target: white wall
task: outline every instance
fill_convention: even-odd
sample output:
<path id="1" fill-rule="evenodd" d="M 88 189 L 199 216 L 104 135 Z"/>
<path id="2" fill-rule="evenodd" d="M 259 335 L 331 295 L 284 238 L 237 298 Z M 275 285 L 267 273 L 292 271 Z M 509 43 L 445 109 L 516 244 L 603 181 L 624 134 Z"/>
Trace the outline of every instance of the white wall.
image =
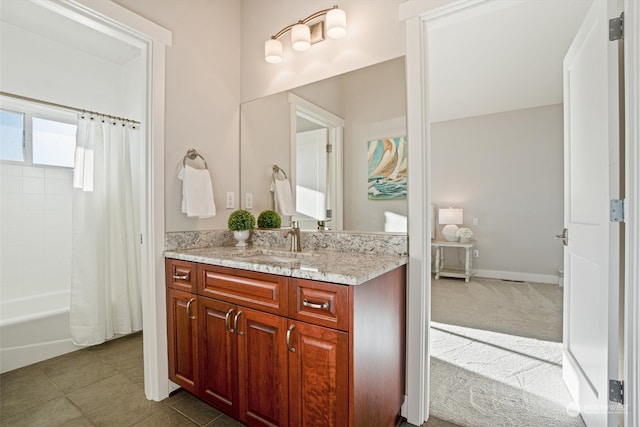
<path id="1" fill-rule="evenodd" d="M 121 96 L 123 92 L 123 75 L 120 65 L 86 53 L 4 22 L 0 26 L 0 49 L 2 53 L 0 64 L 0 87 L 4 91 L 66 105 L 112 114 L 120 114 L 122 107 Z"/>
<path id="2" fill-rule="evenodd" d="M 241 146 L 241 172 L 242 195 L 250 192 L 253 196 L 253 212 L 257 215 L 264 209 L 274 209 L 273 197 L 270 188 L 272 173 L 272 168 L 274 164 L 284 169 L 288 177 L 293 176 L 290 167 L 291 162 L 290 139 L 290 106 L 287 93 L 282 93 L 252 101 L 242 105 L 241 124 L 242 141 Z"/>
<path id="3" fill-rule="evenodd" d="M 168 29 L 173 35 L 172 46 L 167 48 L 166 55 L 165 182 L 165 232 L 225 228 L 230 210 L 225 209 L 225 196 L 227 191 L 235 191 L 237 207 L 239 200 L 239 119 L 240 89 L 240 24 L 241 1 L 191 0 L 177 2 L 173 0 L 115 0 L 114 2 Z M 180 212 L 181 196 L 181 182 L 176 178 L 184 156 L 188 148 L 195 148 L 207 159 L 212 180 L 217 212 L 217 217 L 203 219 L 188 218 Z"/>
<path id="4" fill-rule="evenodd" d="M 292 52 L 288 33 L 282 37 L 284 48 L 284 58 L 280 64 L 269 64 L 264 61 L 264 42 L 284 27 L 306 17 L 319 10 L 332 7 L 337 2 L 325 0 L 306 1 L 292 0 L 242 0 L 242 102 L 285 90 L 404 55 L 405 51 L 405 23 L 399 21 L 398 6 L 402 0 L 343 0 L 337 4 L 347 13 L 347 35 L 342 39 L 335 40 L 329 39 L 315 45 L 305 52 Z"/>
<path id="5" fill-rule="evenodd" d="M 480 256 L 474 260 L 474 268 L 486 271 L 511 272 L 555 276 L 563 263 L 563 246 L 554 236 L 562 231 L 563 223 L 563 110 L 561 104 L 487 115 L 436 123 L 431 126 L 433 140 L 432 155 L 433 202 L 438 208 L 455 207 L 464 208 L 464 226 L 473 230 Z M 472 218 L 478 218 L 479 226 L 472 225 Z M 458 259 L 452 255 L 448 258 L 456 265 Z M 437 226 L 437 237 L 441 238 L 441 226 Z"/>

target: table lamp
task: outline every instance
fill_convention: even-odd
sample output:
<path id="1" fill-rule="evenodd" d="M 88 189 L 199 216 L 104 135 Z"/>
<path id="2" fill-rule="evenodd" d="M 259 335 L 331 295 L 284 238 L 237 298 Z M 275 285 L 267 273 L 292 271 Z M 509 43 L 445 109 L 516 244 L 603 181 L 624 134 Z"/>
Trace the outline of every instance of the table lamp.
<path id="1" fill-rule="evenodd" d="M 444 237 L 447 241 L 451 241 L 453 242 L 458 240 L 458 236 L 456 234 L 458 230 L 458 224 L 463 224 L 463 209 L 457 208 L 449 208 L 447 209 L 439 209 L 439 224 L 445 225 L 442 231 Z"/>

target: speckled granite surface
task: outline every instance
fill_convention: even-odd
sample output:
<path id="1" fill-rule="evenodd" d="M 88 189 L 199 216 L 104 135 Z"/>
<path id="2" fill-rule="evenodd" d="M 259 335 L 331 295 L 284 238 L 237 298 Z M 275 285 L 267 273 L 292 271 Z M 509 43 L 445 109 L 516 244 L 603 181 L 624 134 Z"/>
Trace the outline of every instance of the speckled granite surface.
<path id="1" fill-rule="evenodd" d="M 320 232 L 303 232 L 301 234 L 301 245 L 304 250 L 329 250 L 339 252 L 349 252 L 375 254 L 408 255 L 408 238 L 406 234 L 373 233 L 341 232 L 328 231 Z M 210 230 L 206 231 L 174 232 L 165 234 L 165 249 L 169 250 L 225 246 L 232 246 L 236 243 L 231 232 L 226 230 Z M 288 239 L 284 237 L 284 230 L 253 230 L 249 242 L 256 246 L 263 246 L 282 249 L 287 249 L 290 243 Z"/>
<path id="2" fill-rule="evenodd" d="M 169 250 L 195 248 L 199 248 L 217 246 L 231 246 L 235 244 L 235 240 L 231 231 L 227 230 L 208 230 L 204 231 L 196 231 L 174 232 L 165 233 L 165 250 Z"/>
<path id="3" fill-rule="evenodd" d="M 349 253 L 323 250 L 311 251 L 306 250 L 299 254 L 291 254 L 286 251 L 270 249 L 264 246 L 252 246 L 242 249 L 238 249 L 233 246 L 222 246 L 202 248 L 169 250 L 165 252 L 165 256 L 169 258 L 281 275 L 291 277 L 323 281 L 348 285 L 358 285 L 398 267 L 407 264 L 407 256 L 377 254 Z M 288 258 L 295 255 L 297 258 Z"/>

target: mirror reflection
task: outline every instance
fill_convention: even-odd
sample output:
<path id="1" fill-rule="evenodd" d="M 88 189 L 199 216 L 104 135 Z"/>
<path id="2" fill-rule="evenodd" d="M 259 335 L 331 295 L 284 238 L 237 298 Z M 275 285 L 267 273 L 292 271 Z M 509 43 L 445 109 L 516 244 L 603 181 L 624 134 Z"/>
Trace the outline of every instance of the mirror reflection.
<path id="1" fill-rule="evenodd" d="M 294 216 L 283 216 L 283 226 L 287 226 L 292 219 L 300 222 L 300 228 L 308 230 L 341 230 L 375 232 L 406 232 L 407 203 L 406 198 L 406 89 L 404 56 L 284 92 L 247 102 L 241 106 L 241 189 L 242 207 L 251 210 L 257 215 L 264 209 L 275 209 L 273 189 L 282 187 L 274 184 L 274 179 L 284 180 L 284 174 L 274 174 L 274 164 L 284 171 L 289 182 L 295 211 Z M 387 194 L 377 194 L 386 189 L 393 189 Z"/>

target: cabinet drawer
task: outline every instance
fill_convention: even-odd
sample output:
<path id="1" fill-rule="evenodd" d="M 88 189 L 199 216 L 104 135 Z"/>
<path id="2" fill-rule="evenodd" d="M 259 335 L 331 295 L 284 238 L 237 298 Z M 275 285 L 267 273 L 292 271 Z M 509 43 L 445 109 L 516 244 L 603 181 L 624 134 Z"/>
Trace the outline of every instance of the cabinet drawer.
<path id="1" fill-rule="evenodd" d="M 336 329 L 347 331 L 349 330 L 348 308 L 349 308 L 349 286 L 337 285 L 327 283 L 301 279 L 290 279 L 288 295 L 289 317 L 299 320 Z"/>
<path id="2" fill-rule="evenodd" d="M 198 264 L 198 293 L 201 295 L 263 311 L 276 314 L 286 314 L 286 278 L 281 276 L 222 267 Z"/>
<path id="3" fill-rule="evenodd" d="M 196 281 L 197 277 L 196 272 L 196 264 L 192 262 L 170 259 L 166 259 L 166 281 L 167 287 L 187 292 L 196 293 Z"/>

